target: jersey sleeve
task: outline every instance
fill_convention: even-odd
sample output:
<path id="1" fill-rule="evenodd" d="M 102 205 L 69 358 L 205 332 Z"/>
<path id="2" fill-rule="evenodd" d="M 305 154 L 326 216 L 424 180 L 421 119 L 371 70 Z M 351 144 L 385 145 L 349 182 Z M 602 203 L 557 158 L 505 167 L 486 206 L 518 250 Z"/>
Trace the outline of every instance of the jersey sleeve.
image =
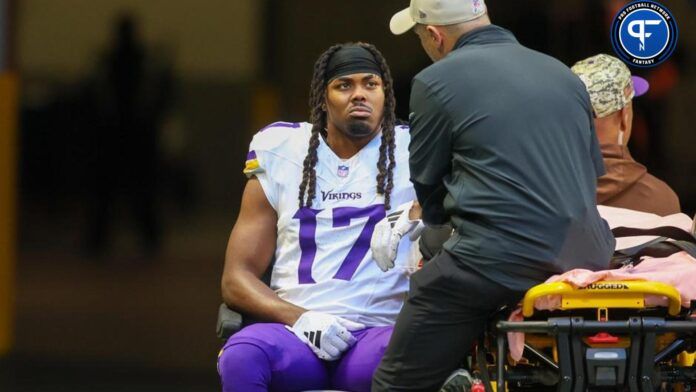
<path id="1" fill-rule="evenodd" d="M 243 172 L 248 178 L 257 178 L 269 202 L 274 209 L 278 211 L 280 198 L 281 186 L 278 182 L 284 175 L 283 166 L 287 166 L 287 162 L 283 162 L 289 154 L 285 150 L 291 137 L 296 130 L 291 128 L 299 128 L 303 125 L 299 123 L 278 122 L 270 125 L 262 129 L 254 135 L 249 147 Z"/>
<path id="2" fill-rule="evenodd" d="M 250 146 L 249 151 L 247 154 L 245 165 L 243 172 L 247 178 L 251 178 L 259 174 L 264 173 L 264 168 L 259 164 L 259 160 L 256 151 L 252 142 Z"/>

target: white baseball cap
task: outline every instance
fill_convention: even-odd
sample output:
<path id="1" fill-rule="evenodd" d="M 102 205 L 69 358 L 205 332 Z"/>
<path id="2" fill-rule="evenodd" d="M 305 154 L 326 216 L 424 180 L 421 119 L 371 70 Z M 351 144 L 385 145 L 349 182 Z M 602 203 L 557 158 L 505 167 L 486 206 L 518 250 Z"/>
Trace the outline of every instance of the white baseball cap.
<path id="1" fill-rule="evenodd" d="M 432 25 L 448 25 L 460 23 L 476 19 L 485 14 L 487 9 L 483 0 L 411 0 L 409 8 L 404 9 L 398 12 L 391 18 L 390 25 L 390 29 L 393 34 L 398 35 L 405 33 L 417 24 Z"/>

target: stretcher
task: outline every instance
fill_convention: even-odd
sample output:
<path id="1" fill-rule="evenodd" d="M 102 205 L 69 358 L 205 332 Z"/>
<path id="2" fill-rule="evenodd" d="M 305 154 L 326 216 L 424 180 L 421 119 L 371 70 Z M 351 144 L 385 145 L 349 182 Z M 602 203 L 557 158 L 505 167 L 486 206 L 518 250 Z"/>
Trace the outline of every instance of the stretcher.
<path id="1" fill-rule="evenodd" d="M 501 311 L 492 321 L 484 337 L 479 340 L 469 360 L 474 374 L 482 381 L 471 391 L 555 391 L 566 392 L 609 391 L 652 392 L 657 391 L 696 392 L 696 300 L 684 304 L 679 291 L 673 285 L 654 281 L 597 281 L 585 287 L 579 287 L 563 282 L 544 283 L 529 289 L 521 303 L 523 320 L 511 321 L 507 316 L 510 312 Z M 632 250 L 633 255 L 617 254 L 622 265 L 628 262 L 639 262 L 640 257 L 649 253 L 651 246 L 663 256 L 671 247 L 673 252 L 689 248 L 694 242 L 689 237 L 667 243 L 665 239 L 654 241 L 641 249 Z M 524 349 L 520 360 L 513 360 L 509 350 L 509 333 L 524 333 Z M 535 308 L 536 301 L 551 296 L 561 300 L 554 310 L 539 310 Z M 645 301 L 656 297 L 664 298 L 666 306 L 653 306 L 654 301 Z"/>
<path id="2" fill-rule="evenodd" d="M 696 368 L 693 363 L 696 356 L 696 300 L 683 309 L 678 291 L 673 287 L 659 282 L 629 281 L 597 282 L 587 288 L 579 289 L 562 282 L 537 285 L 528 292 L 522 302 L 524 321 L 498 320 L 476 350 L 475 358 L 476 368 L 484 382 L 490 384 L 488 391 L 504 390 L 509 391 L 567 391 L 579 392 L 599 390 L 626 391 L 696 391 Z M 509 358 L 507 343 L 507 332 L 525 332 L 524 358 L 516 362 Z M 561 295 L 561 309 L 552 311 L 534 311 L 534 301 L 544 295 Z M 651 308 L 645 306 L 645 295 L 661 295 L 669 298 L 668 308 Z"/>

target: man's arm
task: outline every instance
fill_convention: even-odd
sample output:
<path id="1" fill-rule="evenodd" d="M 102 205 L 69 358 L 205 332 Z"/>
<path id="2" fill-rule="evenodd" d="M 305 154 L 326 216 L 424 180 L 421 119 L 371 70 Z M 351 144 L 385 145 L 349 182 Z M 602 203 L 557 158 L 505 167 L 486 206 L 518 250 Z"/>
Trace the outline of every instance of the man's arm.
<path id="1" fill-rule="evenodd" d="M 594 120 L 590 118 L 590 126 L 591 130 L 590 141 L 590 149 L 589 149 L 596 176 L 598 178 L 606 174 L 606 171 L 601 150 L 601 149 L 595 127 Z"/>
<path id="2" fill-rule="evenodd" d="M 260 278 L 269 266 L 275 252 L 277 231 L 277 214 L 268 201 L 257 178 L 251 178 L 247 183 L 244 191 L 239 215 L 228 242 L 222 279 L 222 296 L 227 305 L 236 310 L 252 315 L 257 319 L 281 323 L 292 326 L 306 309 L 294 305 L 279 298 Z"/>
<path id="3" fill-rule="evenodd" d="M 443 106 L 435 94 L 431 92 L 425 84 L 418 79 L 414 79 L 412 87 L 410 103 L 411 112 L 410 121 L 411 140 L 409 147 L 410 156 L 409 161 L 411 177 L 419 202 L 422 207 L 423 222 L 430 225 L 438 225 L 446 223 L 449 219 L 444 211 L 443 202 L 444 198 L 447 193 L 443 183 L 444 177 L 450 173 L 451 163 L 452 126 L 444 111 Z"/>
<path id="4" fill-rule="evenodd" d="M 583 83 L 581 86 L 581 95 L 583 95 L 582 103 L 586 113 L 590 129 L 589 148 L 590 157 L 595 171 L 596 179 L 606 174 L 606 171 L 599 141 L 596 129 L 594 116 L 590 97 Z"/>

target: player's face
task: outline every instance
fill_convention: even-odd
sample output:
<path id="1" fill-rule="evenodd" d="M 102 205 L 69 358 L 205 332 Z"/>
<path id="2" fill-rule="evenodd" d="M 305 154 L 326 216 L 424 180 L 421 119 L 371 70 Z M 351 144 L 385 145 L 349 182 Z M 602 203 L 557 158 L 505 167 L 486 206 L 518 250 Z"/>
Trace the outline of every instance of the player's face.
<path id="1" fill-rule="evenodd" d="M 361 139 L 372 135 L 378 131 L 382 118 L 385 98 L 382 80 L 380 76 L 369 73 L 359 73 L 339 77 L 329 82 L 326 95 L 327 119 L 330 127 L 334 127 L 348 137 L 354 139 Z"/>

